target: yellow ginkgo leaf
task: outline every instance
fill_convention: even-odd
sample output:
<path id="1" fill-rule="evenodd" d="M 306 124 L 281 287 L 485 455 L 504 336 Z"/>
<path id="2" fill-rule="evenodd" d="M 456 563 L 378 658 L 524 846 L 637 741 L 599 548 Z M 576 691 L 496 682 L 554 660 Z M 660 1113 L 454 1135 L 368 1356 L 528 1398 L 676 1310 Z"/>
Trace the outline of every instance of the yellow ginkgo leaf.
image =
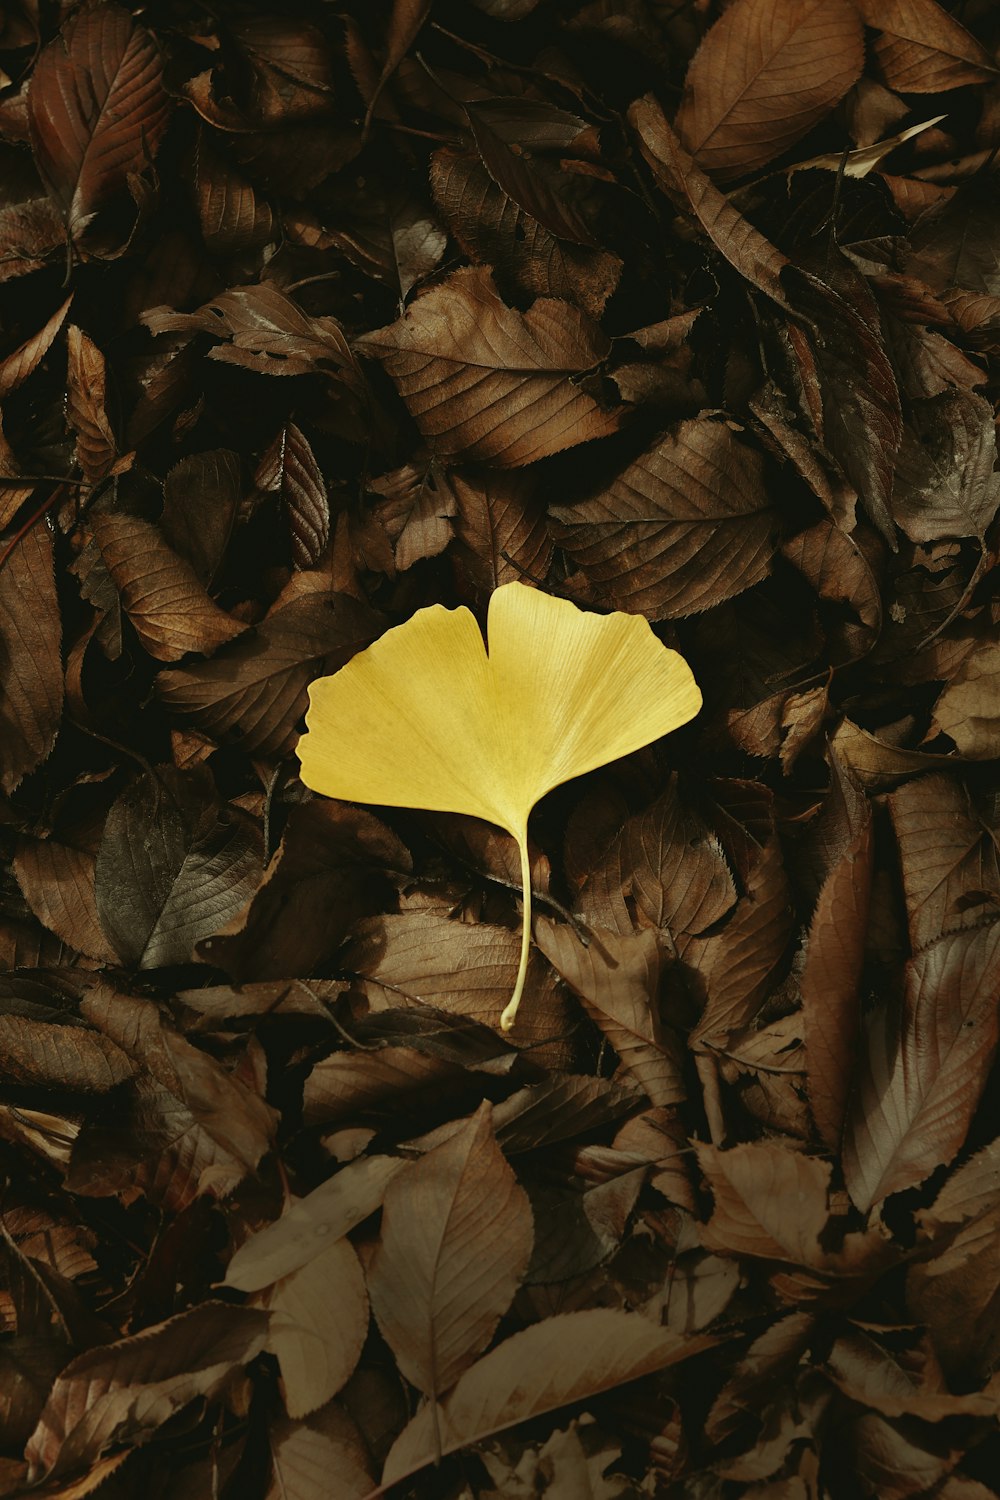
<path id="1" fill-rule="evenodd" d="M 488 615 L 488 652 L 474 617 L 466 608 L 427 607 L 384 635 L 335 674 L 312 682 L 306 732 L 297 745 L 303 782 L 317 792 L 348 801 L 472 814 L 508 831 L 519 843 L 524 901 L 521 957 L 515 990 L 500 1020 L 504 1031 L 513 1026 L 527 970 L 530 943 L 531 895 L 527 834 L 528 816 L 537 802 L 555 786 L 638 749 L 691 719 L 701 707 L 701 695 L 684 658 L 658 641 L 644 617 L 618 612 L 601 617 L 534 588 L 511 582 L 492 593 Z"/>

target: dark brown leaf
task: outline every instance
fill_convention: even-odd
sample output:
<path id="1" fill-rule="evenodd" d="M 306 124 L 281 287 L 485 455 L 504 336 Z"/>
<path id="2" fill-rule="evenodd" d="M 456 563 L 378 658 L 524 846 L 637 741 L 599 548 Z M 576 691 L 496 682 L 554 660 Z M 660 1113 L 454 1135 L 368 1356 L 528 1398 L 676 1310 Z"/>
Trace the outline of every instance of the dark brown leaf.
<path id="1" fill-rule="evenodd" d="M 683 99 L 675 121 L 676 133 L 701 167 L 728 178 L 758 170 L 790 147 L 833 108 L 859 76 L 865 58 L 859 16 L 849 0 L 793 0 L 776 8 L 769 0 L 735 0 L 707 34 L 688 68 Z"/>
<path id="2" fill-rule="evenodd" d="M 63 672 L 60 648 L 61 624 L 53 570 L 52 538 L 43 525 L 36 525 L 13 547 L 0 572 L 0 785 L 8 794 L 47 756 L 55 741 L 63 710 Z"/>
<path id="3" fill-rule="evenodd" d="M 330 536 L 330 510 L 326 483 L 307 439 L 294 423 L 289 422 L 281 429 L 260 460 L 255 478 L 258 488 L 279 495 L 287 518 L 294 562 L 302 569 L 314 566 L 325 552 Z"/>
<path id="4" fill-rule="evenodd" d="M 115 469 L 119 450 L 107 413 L 107 386 L 105 361 L 101 352 L 89 337 L 73 324 L 69 326 L 67 336 L 68 359 L 67 380 L 67 420 L 77 435 L 76 459 L 86 479 L 92 482 L 104 478 Z"/>
<path id="5" fill-rule="evenodd" d="M 330 591 L 328 580 L 317 574 L 300 573 L 275 602 L 265 619 L 206 663 L 182 666 L 159 674 L 158 693 L 172 711 L 192 718 L 201 729 L 221 740 L 238 735 L 245 748 L 272 755 L 284 753 L 291 747 L 307 702 L 307 687 L 313 678 L 343 662 L 378 633 L 377 616 L 356 600 Z"/>
<path id="6" fill-rule="evenodd" d="M 224 612 L 210 599 L 192 566 L 169 547 L 155 524 L 125 513 L 104 512 L 91 518 L 92 531 L 111 579 L 119 592 L 122 607 L 131 621 L 143 646 L 158 661 L 171 662 L 190 652 L 209 655 L 242 633 L 246 627 Z"/>
<path id="7" fill-rule="evenodd" d="M 78 953 L 105 962 L 115 962 L 117 955 L 107 940 L 100 922 L 95 891 L 95 856 L 91 853 L 48 838 L 35 841 L 21 840 L 14 861 L 14 872 L 28 905 L 41 922 Z"/>
<path id="8" fill-rule="evenodd" d="M 880 32 L 874 43 L 874 53 L 886 85 L 903 93 L 934 93 L 972 83 L 989 83 L 997 77 L 997 70 L 989 54 L 962 25 L 933 0 L 858 0 L 858 7 L 866 23 Z"/>
<path id="9" fill-rule="evenodd" d="M 69 296 L 41 329 L 0 361 L 0 400 L 5 399 L 23 383 L 44 358 L 59 332 L 72 303 L 72 296 Z"/>
<path id="10" fill-rule="evenodd" d="M 448 482 L 456 504 L 455 543 L 451 552 L 475 592 L 484 597 L 505 583 L 547 578 L 554 548 L 545 523 L 544 505 L 530 476 L 519 473 L 509 474 L 467 469 L 451 471 Z"/>
<path id="11" fill-rule="evenodd" d="M 218 449 L 198 453 L 181 460 L 168 471 L 164 483 L 164 503 L 159 525 L 170 546 L 191 564 L 199 580 L 207 587 L 212 581 L 220 567 L 235 524 L 237 508 L 241 493 L 241 475 L 239 457 L 232 450 Z"/>
<path id="12" fill-rule="evenodd" d="M 602 602 L 658 620 L 698 612 L 737 595 L 766 577 L 771 567 L 775 521 L 764 487 L 764 464 L 759 454 L 734 436 L 728 425 L 704 417 L 681 423 L 615 478 L 603 492 L 576 505 L 551 507 L 557 538 L 587 575 Z"/>
<path id="13" fill-rule="evenodd" d="M 935 1167 L 950 1161 L 962 1143 L 994 1057 L 997 1041 L 996 989 L 1000 979 L 1000 922 L 945 935 L 908 962 L 903 1013 L 897 1016 L 891 1000 L 882 1000 L 868 1022 L 862 1050 L 857 1094 L 848 1122 L 844 1151 L 845 1177 L 853 1200 L 862 1210 L 925 1179 Z"/>
<path id="14" fill-rule="evenodd" d="M 154 158 L 169 118 L 170 102 L 162 84 L 160 50 L 150 33 L 136 24 L 128 11 L 114 4 L 90 4 L 75 15 L 42 53 L 32 75 L 27 102 L 32 145 L 39 170 L 74 240 L 82 234 L 100 208 L 126 185 L 130 174 L 141 172 Z"/>
<path id="15" fill-rule="evenodd" d="M 96 904 L 105 931 L 122 961 L 145 968 L 190 962 L 198 940 L 219 930 L 240 910 L 258 882 L 261 866 L 260 843 L 255 830 L 215 801 L 207 773 L 195 771 L 182 775 L 165 766 L 153 775 L 139 778 L 123 792 L 109 813 L 96 864 Z"/>
<path id="16" fill-rule="evenodd" d="M 572 377 L 596 369 L 610 348 L 606 337 L 579 309 L 551 298 L 538 299 L 524 315 L 500 300 L 488 271 L 470 268 L 453 273 L 448 280 L 417 298 L 398 322 L 355 341 L 356 349 L 382 360 L 426 439 L 441 455 L 493 462 L 501 467 L 516 467 L 615 431 L 625 409 L 603 409 Z"/>

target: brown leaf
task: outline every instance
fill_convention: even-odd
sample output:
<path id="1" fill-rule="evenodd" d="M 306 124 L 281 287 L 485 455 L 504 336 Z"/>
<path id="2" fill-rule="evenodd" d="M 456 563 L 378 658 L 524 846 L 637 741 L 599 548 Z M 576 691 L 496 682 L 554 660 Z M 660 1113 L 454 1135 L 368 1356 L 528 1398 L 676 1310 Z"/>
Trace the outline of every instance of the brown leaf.
<path id="1" fill-rule="evenodd" d="M 374 1485 L 366 1448 L 358 1430 L 347 1414 L 333 1402 L 302 1420 L 281 1419 L 269 1429 L 274 1480 L 265 1500 L 330 1500 L 331 1475 L 336 1475 L 337 1500 L 366 1500 Z"/>
<path id="2" fill-rule="evenodd" d="M 846 845 L 826 875 L 810 923 L 800 981 L 810 1109 L 821 1139 L 834 1151 L 838 1150 L 852 1074 L 852 1063 L 861 1011 L 860 981 L 864 959 L 871 890 L 873 850 L 870 808 L 863 797 L 841 799 L 845 808 L 858 807 L 856 816 L 846 815 Z M 845 775 L 831 755 L 831 776 L 837 780 Z"/>
<path id="3" fill-rule="evenodd" d="M 216 654 L 211 661 L 179 667 L 159 674 L 157 685 L 160 698 L 173 713 L 191 717 L 200 728 L 219 740 L 238 736 L 243 747 L 268 756 L 286 753 L 293 743 L 299 721 L 306 709 L 308 684 L 320 674 L 334 670 L 378 633 L 378 618 L 365 604 L 329 590 L 329 580 L 319 574 L 299 574 L 274 604 L 264 620 Z"/>
<path id="4" fill-rule="evenodd" d="M 50 348 L 61 328 L 73 300 L 71 294 L 41 329 L 0 361 L 0 400 L 5 399 L 18 388 L 39 365 Z"/>
<path id="5" fill-rule="evenodd" d="M 838 102 L 860 75 L 864 59 L 862 30 L 856 10 L 848 0 L 792 0 L 776 8 L 769 0 L 735 0 L 708 32 L 687 71 L 684 94 L 675 122 L 675 131 L 700 166 L 721 176 L 735 176 L 761 169 L 819 122 Z"/>
<path id="6" fill-rule="evenodd" d="M 973 760 L 989 760 L 1000 754 L 1000 645 L 989 639 L 975 648 L 965 657 L 935 703 L 933 710 L 933 728 L 951 737 L 960 755 Z"/>
<path id="7" fill-rule="evenodd" d="M 766 842 L 747 881 L 747 888 L 723 926 L 714 934 L 692 936 L 684 948 L 683 963 L 696 976 L 695 985 L 705 993 L 705 1008 L 695 1032 L 696 1041 L 718 1046 L 729 1033 L 747 1026 L 756 1014 L 774 970 L 784 954 L 792 926 L 788 884 L 776 838 Z"/>
<path id="8" fill-rule="evenodd" d="M 486 596 L 504 583 L 547 578 L 554 546 L 546 528 L 544 507 L 532 476 L 520 473 L 507 474 L 467 469 L 451 471 L 448 482 L 456 504 L 454 558 L 477 595 Z"/>
<path id="9" fill-rule="evenodd" d="M 474 263 L 492 266 L 501 289 L 512 289 L 526 296 L 557 297 L 574 302 L 593 318 L 598 318 L 621 276 L 623 262 L 617 255 L 605 250 L 560 239 L 505 193 L 473 152 L 444 148 L 431 158 L 430 181 L 436 203 L 454 238 Z"/>
<path id="10" fill-rule="evenodd" d="M 43 50 L 32 76 L 27 99 L 33 151 L 40 172 L 74 239 L 82 234 L 98 210 L 153 159 L 168 121 L 171 103 L 162 85 L 160 53 L 151 35 L 121 6 L 89 4 L 68 21 L 61 34 Z"/>
<path id="11" fill-rule="evenodd" d="M 603 333 L 579 309 L 551 298 L 538 299 L 526 314 L 509 307 L 500 298 L 487 270 L 466 268 L 417 298 L 396 323 L 355 340 L 356 349 L 382 360 L 426 440 L 442 455 L 493 462 L 501 467 L 516 467 L 615 431 L 623 417 L 624 408 L 604 409 L 571 377 L 595 369 L 610 347 Z"/>
<path id="12" fill-rule="evenodd" d="M 210 358 L 268 375 L 285 376 L 318 373 L 339 377 L 352 384 L 356 377 L 353 355 L 338 322 L 330 316 L 310 318 L 291 298 L 271 283 L 263 282 L 255 285 L 230 287 L 193 313 L 176 312 L 169 308 L 154 308 L 143 314 L 143 321 L 154 335 L 173 332 L 191 335 L 205 333 L 220 341 L 209 352 Z"/>
<path id="13" fill-rule="evenodd" d="M 786 305 L 781 276 L 789 261 L 734 206 L 694 163 L 671 129 L 658 103 L 649 95 L 630 105 L 628 119 L 638 136 L 643 157 L 667 194 L 682 211 L 693 215 L 717 249 L 742 277 L 782 306 Z"/>
<path id="14" fill-rule="evenodd" d="M 614 1388 L 699 1353 L 714 1341 L 704 1338 L 684 1339 L 662 1329 L 640 1315 L 600 1307 L 549 1318 L 507 1339 L 469 1369 L 442 1403 L 425 1405 L 396 1439 L 385 1462 L 382 1486 L 398 1482 L 434 1461 L 437 1456 L 458 1450 L 537 1415 Z"/>
<path id="15" fill-rule="evenodd" d="M 115 963 L 117 956 L 104 934 L 100 921 L 95 892 L 95 858 L 93 854 L 49 838 L 35 841 L 20 840 L 13 867 L 18 882 L 28 904 L 41 922 L 79 954 L 105 962 Z"/>
<path id="16" fill-rule="evenodd" d="M 475 1018 L 492 1027 L 499 1027 L 499 1016 L 509 998 L 518 967 L 520 939 L 516 930 L 483 923 L 472 924 L 454 920 L 439 912 L 415 911 L 371 919 L 359 925 L 357 936 L 342 959 L 344 967 L 365 977 L 370 995 L 381 985 L 408 1004 L 429 1004 Z M 536 1044 L 563 1031 L 567 1017 L 567 1002 L 558 994 L 555 978 L 540 957 L 533 955 L 529 964 L 524 1012 L 519 1018 L 515 1041 L 520 1045 Z"/>
<path id="17" fill-rule="evenodd" d="M 880 33 L 874 43 L 874 53 L 884 80 L 889 87 L 904 93 L 935 93 L 972 83 L 990 83 L 997 77 L 997 70 L 989 54 L 962 25 L 932 0 L 856 0 L 863 19 Z"/>
<path id="18" fill-rule="evenodd" d="M 541 950 L 583 1002 L 585 1009 L 619 1057 L 624 1072 L 642 1088 L 655 1107 L 681 1103 L 686 1096 L 681 1050 L 676 1038 L 663 1031 L 660 1018 L 660 979 L 664 956 L 663 940 L 653 927 L 622 936 L 603 928 L 592 929 L 587 947 L 569 926 L 539 917 L 535 924 L 535 938 Z"/>
<path id="19" fill-rule="evenodd" d="M 450 1140 L 432 1150 L 389 1184 L 385 1197 L 380 1238 L 367 1275 L 375 1317 L 406 1378 L 434 1401 L 449 1390 L 485 1347 L 514 1297 L 531 1255 L 533 1232 L 529 1202 L 493 1139 L 490 1105 L 486 1102 Z"/>
<path id="20" fill-rule="evenodd" d="M 364 1276 L 355 1250 L 346 1238 L 337 1238 L 297 1270 L 290 1272 L 254 1300 L 270 1313 L 266 1347 L 278 1359 L 286 1409 L 291 1418 L 303 1417 L 325 1405 L 344 1385 L 356 1367 L 368 1330 L 369 1310 Z"/>
<path id="21" fill-rule="evenodd" d="M 820 1258 L 819 1238 L 829 1218 L 828 1193 L 831 1172 L 830 1165 L 774 1142 L 737 1145 L 726 1152 L 705 1143 L 697 1146 L 698 1160 L 713 1195 L 714 1205 L 710 1221 L 698 1229 L 704 1247 L 727 1254 L 740 1254 L 807 1265 Z"/>
<path id="22" fill-rule="evenodd" d="M 76 325 L 70 325 L 67 332 L 67 421 L 77 435 L 76 460 L 88 481 L 94 482 L 105 477 L 114 470 L 118 457 L 117 442 L 106 412 L 107 392 L 105 357 L 94 343 Z"/>
<path id="23" fill-rule="evenodd" d="M 373 1156 L 350 1162 L 305 1197 L 291 1203 L 279 1219 L 250 1236 L 237 1250 L 230 1261 L 223 1284 L 240 1291 L 255 1292 L 291 1275 L 319 1256 L 333 1241 L 341 1239 L 378 1209 L 393 1178 L 410 1164 L 403 1157 Z"/>
<path id="24" fill-rule="evenodd" d="M 655 621 L 705 610 L 746 590 L 766 577 L 771 567 L 775 518 L 765 491 L 763 461 L 756 451 L 736 438 L 727 425 L 705 417 L 681 422 L 614 479 L 603 492 L 575 505 L 551 507 L 556 537 L 583 570 L 601 598 L 613 607 L 643 614 Z"/>
<path id="25" fill-rule="evenodd" d="M 298 568 L 308 568 L 318 563 L 328 545 L 330 536 L 330 510 L 326 483 L 306 437 L 294 423 L 290 422 L 283 426 L 260 460 L 255 478 L 258 489 L 278 494 L 288 520 L 293 560 Z"/>
<path id="26" fill-rule="evenodd" d="M 240 461 L 237 454 L 226 448 L 196 453 L 182 459 L 167 472 L 164 482 L 164 502 L 159 527 L 171 547 L 190 563 L 201 583 L 208 587 L 221 565 L 236 519 L 236 512 L 241 493 Z"/>
<path id="27" fill-rule="evenodd" d="M 385 59 L 375 87 L 366 101 L 368 106 L 365 121 L 365 132 L 369 127 L 381 91 L 410 49 L 426 19 L 430 8 L 431 0 L 393 0 L 392 9 L 387 26 L 385 41 Z"/>
<path id="28" fill-rule="evenodd" d="M 601 862 L 589 872 L 576 900 L 576 909 L 584 919 L 624 935 L 632 932 L 637 919 L 668 931 L 681 952 L 689 935 L 703 932 L 727 914 L 736 903 L 736 889 L 719 841 L 685 803 L 674 778 L 648 808 L 628 819 L 614 835 Z"/>
<path id="29" fill-rule="evenodd" d="M 154 523 L 122 512 L 103 512 L 91 518 L 92 532 L 123 606 L 144 648 L 158 661 L 170 662 L 190 652 L 208 655 L 243 632 L 246 627 L 219 608 L 208 596 L 193 567 L 169 547 Z"/>
<path id="30" fill-rule="evenodd" d="M 545 101 L 519 98 L 478 99 L 465 105 L 475 143 L 484 166 L 502 193 L 556 238 L 591 247 L 597 244 L 580 199 L 580 190 L 588 181 L 562 169 L 557 153 L 588 156 L 595 131 L 584 120 Z"/>
<path id="31" fill-rule="evenodd" d="M 392 900 L 392 882 L 405 878 L 412 868 L 411 856 L 396 836 L 367 810 L 332 801 L 316 800 L 291 810 L 279 847 L 248 907 L 238 914 L 229 930 L 207 938 L 199 945 L 199 956 L 237 979 L 268 980 L 315 973 L 330 959 L 359 918 L 370 915 Z"/>
<path id="32" fill-rule="evenodd" d="M 207 129 L 203 128 L 199 131 L 195 171 L 195 183 L 199 218 L 205 243 L 214 254 L 228 256 L 264 246 L 277 237 L 278 232 L 271 207 L 266 198 L 258 196 L 251 183 L 228 163 L 216 147 Z"/>
<path id="33" fill-rule="evenodd" d="M 0 658 L 4 670 L 0 679 L 0 787 L 9 794 L 48 755 L 55 741 L 63 710 L 63 673 L 60 647 L 61 623 L 53 569 L 52 538 L 44 526 L 37 524 L 15 545 L 0 570 Z"/>
<path id="34" fill-rule="evenodd" d="M 404 300 L 416 284 L 431 274 L 442 260 L 447 244 L 447 234 L 424 203 L 408 191 L 395 186 L 382 190 L 367 178 L 363 187 L 351 201 L 348 222 L 330 223 L 326 215 L 321 232 L 366 274 L 388 285 Z"/>
<path id="35" fill-rule="evenodd" d="M 912 429 L 904 430 L 896 485 L 893 496 L 893 513 L 899 526 L 913 542 L 927 542 L 949 537 L 983 537 L 1000 507 L 1000 475 L 995 474 L 996 438 L 992 406 L 985 398 L 950 389 L 936 399 L 916 403 Z"/>
<path id="36" fill-rule="evenodd" d="M 256 1310 L 206 1302 L 133 1336 L 85 1351 L 70 1362 L 58 1377 L 25 1452 L 33 1480 L 64 1476 L 95 1462 L 113 1443 L 136 1447 L 149 1440 L 161 1425 L 198 1398 L 210 1398 L 224 1390 L 239 1370 L 264 1350 L 267 1325 L 266 1315 Z"/>
<path id="37" fill-rule="evenodd" d="M 370 490 L 386 498 L 375 507 L 374 514 L 389 536 L 397 569 L 403 572 L 420 560 L 440 555 L 454 536 L 453 519 L 458 509 L 452 481 L 438 472 L 432 461 L 421 468 L 409 463 L 370 482 Z"/>
<path id="38" fill-rule="evenodd" d="M 163 766 L 152 776 L 139 777 L 121 794 L 109 813 L 96 863 L 95 888 L 97 908 L 105 932 L 123 962 L 145 968 L 191 962 L 196 943 L 225 925 L 245 903 L 260 878 L 261 844 L 256 829 L 217 803 L 209 774 L 201 767 L 185 774 Z"/>
<path id="39" fill-rule="evenodd" d="M 890 1001 L 883 1001 L 869 1020 L 860 1064 L 857 1096 L 849 1118 L 844 1151 L 845 1179 L 853 1201 L 864 1211 L 885 1197 L 921 1183 L 937 1165 L 950 1161 L 963 1142 L 995 1054 L 997 1041 L 996 991 L 1000 978 L 1000 924 L 949 933 L 915 956 L 907 965 L 904 1009 L 898 1018 Z"/>
<path id="40" fill-rule="evenodd" d="M 1000 855 L 995 834 L 979 810 L 971 792 L 951 777 L 935 774 L 906 782 L 887 798 L 899 850 L 901 875 L 906 898 L 911 946 L 917 952 L 947 933 L 975 926 L 1000 914 Z"/>
<path id="41" fill-rule="evenodd" d="M 83 1093 L 107 1093 L 134 1074 L 135 1068 L 126 1054 L 111 1039 L 69 1022 L 53 1024 L 26 1016 L 0 1014 L 0 1038 L 3 1060 L 0 1066 L 6 1083 L 18 1086 L 48 1087 Z"/>
<path id="42" fill-rule="evenodd" d="M 179 1212 L 201 1194 L 224 1197 L 255 1169 L 272 1144 L 276 1115 L 254 1091 L 207 1053 L 186 1040 L 159 1017 L 156 1006 L 97 985 L 79 1004 L 83 1018 L 117 1044 L 140 1068 L 129 1092 L 117 1097 L 113 1118 L 90 1121 L 75 1141 L 68 1182 L 74 1192 L 97 1196 L 140 1189 L 167 1211 Z"/>
<path id="43" fill-rule="evenodd" d="M 951 1175 L 930 1208 L 918 1211 L 923 1253 L 931 1246 L 930 1256 L 925 1253 L 910 1267 L 907 1278 L 907 1300 L 913 1316 L 927 1324 L 932 1343 L 946 1370 L 966 1380 L 970 1365 L 984 1376 L 993 1368 L 1000 1345 L 1000 1166 L 997 1142 L 992 1142 Z"/>

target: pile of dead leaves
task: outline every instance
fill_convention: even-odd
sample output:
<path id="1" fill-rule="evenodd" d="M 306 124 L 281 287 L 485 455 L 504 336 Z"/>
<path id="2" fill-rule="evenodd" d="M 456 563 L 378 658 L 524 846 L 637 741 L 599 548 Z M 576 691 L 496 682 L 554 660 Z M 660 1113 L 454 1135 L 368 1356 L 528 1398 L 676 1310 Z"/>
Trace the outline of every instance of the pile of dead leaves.
<path id="1" fill-rule="evenodd" d="M 1000 1466 L 1000 1092 L 994 1072 L 1000 986 L 1000 624 L 994 404 L 1000 335 L 1000 9 L 990 0 L 327 0 L 113 3 L 19 0 L 0 14 L 0 950 L 0 1318 L 0 1492 L 113 1500 L 358 1500 L 386 1485 L 427 1500 L 990 1498 Z M 492 589 L 518 579 L 593 609 L 639 612 L 691 663 L 706 705 L 677 735 L 549 795 L 533 817 L 534 944 L 522 1016 L 509 1038 L 497 1026 L 517 969 L 519 868 L 513 839 L 467 816 L 366 809 L 309 795 L 294 754 L 309 685 L 430 602 L 485 610 Z"/>

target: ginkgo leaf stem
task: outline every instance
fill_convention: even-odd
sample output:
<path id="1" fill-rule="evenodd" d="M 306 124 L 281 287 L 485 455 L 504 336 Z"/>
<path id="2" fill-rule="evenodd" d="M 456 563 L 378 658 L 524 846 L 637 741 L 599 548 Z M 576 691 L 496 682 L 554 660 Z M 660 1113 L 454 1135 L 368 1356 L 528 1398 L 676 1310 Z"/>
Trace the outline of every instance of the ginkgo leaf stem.
<path id="1" fill-rule="evenodd" d="M 519 966 L 515 985 L 511 998 L 501 1015 L 500 1024 L 503 1031 L 508 1032 L 513 1028 L 525 983 L 530 953 L 532 904 L 531 875 L 527 831 L 525 827 L 518 835 L 521 868 L 522 896 L 522 934 Z"/>

